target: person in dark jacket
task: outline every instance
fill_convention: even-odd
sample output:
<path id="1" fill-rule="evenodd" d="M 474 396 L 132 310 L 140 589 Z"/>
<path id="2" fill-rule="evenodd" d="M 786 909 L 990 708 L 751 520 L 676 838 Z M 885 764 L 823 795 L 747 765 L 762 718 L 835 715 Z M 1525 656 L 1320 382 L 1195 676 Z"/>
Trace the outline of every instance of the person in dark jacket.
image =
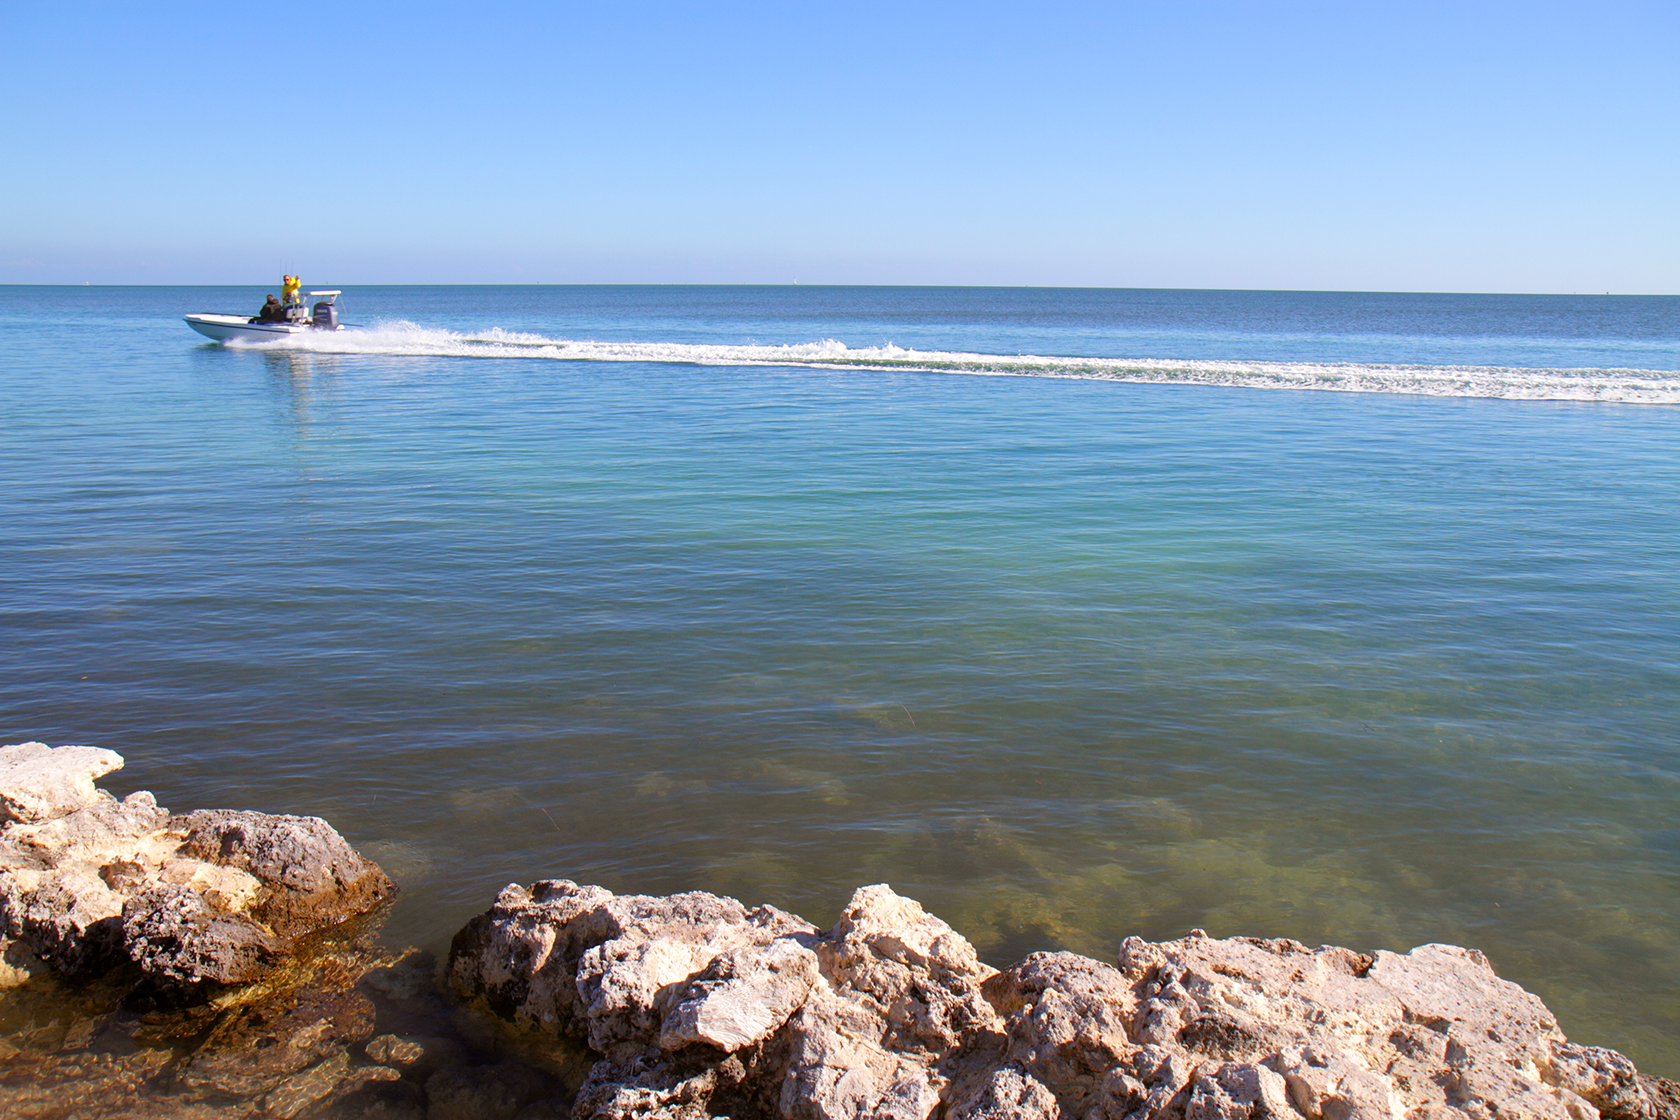
<path id="1" fill-rule="evenodd" d="M 284 321 L 285 315 L 284 308 L 273 294 L 268 294 L 266 301 L 258 315 L 254 321 L 263 323 L 278 322 Z"/>

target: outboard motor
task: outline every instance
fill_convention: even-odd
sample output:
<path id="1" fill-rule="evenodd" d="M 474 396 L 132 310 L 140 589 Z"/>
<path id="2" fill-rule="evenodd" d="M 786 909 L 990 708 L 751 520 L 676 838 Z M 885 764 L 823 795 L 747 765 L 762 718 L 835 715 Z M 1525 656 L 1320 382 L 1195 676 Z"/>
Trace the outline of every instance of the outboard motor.
<path id="1" fill-rule="evenodd" d="M 317 329 L 337 330 L 339 326 L 338 312 L 335 303 L 325 300 L 314 303 L 313 310 L 312 326 Z"/>

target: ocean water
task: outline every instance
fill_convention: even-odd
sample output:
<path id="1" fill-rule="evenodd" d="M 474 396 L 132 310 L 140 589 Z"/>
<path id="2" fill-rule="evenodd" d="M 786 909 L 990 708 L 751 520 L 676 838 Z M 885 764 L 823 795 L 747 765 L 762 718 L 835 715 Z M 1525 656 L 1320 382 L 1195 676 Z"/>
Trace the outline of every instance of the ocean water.
<path id="1" fill-rule="evenodd" d="M 1482 948 L 1501 974 L 1542 995 L 1576 1041 L 1622 1049 L 1651 1074 L 1680 1075 L 1680 299 L 991 289 L 471 287 L 347 289 L 345 312 L 370 329 L 270 348 L 216 346 L 182 324 L 185 312 L 255 309 L 265 289 L 0 287 L 0 740 L 94 743 L 128 758 L 111 789 L 151 789 L 172 810 L 224 806 L 324 815 L 402 884 L 386 937 L 437 949 L 507 881 L 563 876 L 629 893 L 706 889 L 832 921 L 856 885 L 886 880 L 959 928 L 994 965 L 1058 946 L 1110 960 L 1123 936 L 1253 935 L 1397 950 L 1436 940 Z"/>

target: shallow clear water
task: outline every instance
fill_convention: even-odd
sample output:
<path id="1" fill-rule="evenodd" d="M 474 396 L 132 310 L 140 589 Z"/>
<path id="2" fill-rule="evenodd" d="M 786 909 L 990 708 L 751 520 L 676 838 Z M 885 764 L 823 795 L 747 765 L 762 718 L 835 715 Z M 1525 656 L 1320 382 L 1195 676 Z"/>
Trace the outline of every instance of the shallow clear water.
<path id="1" fill-rule="evenodd" d="M 150 788 L 173 810 L 222 805 L 325 815 L 403 884 L 389 936 L 438 948 L 507 881 L 562 876 L 638 893 L 705 888 L 831 921 L 856 884 L 887 880 L 954 924 L 995 964 L 1057 945 L 1109 958 L 1124 935 L 1255 934 L 1370 948 L 1447 941 L 1483 948 L 1500 972 L 1543 995 L 1576 1040 L 1624 1049 L 1650 1073 L 1680 1074 L 1680 409 L 1680 299 L 901 289 L 369 288 L 345 293 L 349 318 L 378 328 L 278 351 L 218 347 L 188 331 L 182 313 L 257 307 L 262 289 L 0 289 L 0 741 L 91 742 L 127 756 L 112 789 Z"/>

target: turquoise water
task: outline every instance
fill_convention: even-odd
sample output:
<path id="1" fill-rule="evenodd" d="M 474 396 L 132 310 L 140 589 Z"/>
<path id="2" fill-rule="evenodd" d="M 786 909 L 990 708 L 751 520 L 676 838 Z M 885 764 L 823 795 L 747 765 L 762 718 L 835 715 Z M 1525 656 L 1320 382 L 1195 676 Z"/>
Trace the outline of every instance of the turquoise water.
<path id="1" fill-rule="evenodd" d="M 0 741 L 91 742 L 129 759 L 113 789 L 151 788 L 174 810 L 223 805 L 325 815 L 403 883 L 388 936 L 438 948 L 507 881 L 560 875 L 625 891 L 714 890 L 831 922 L 855 885 L 886 880 L 955 924 L 996 964 L 1057 945 L 1108 958 L 1125 935 L 1254 934 L 1371 948 L 1445 941 L 1483 948 L 1502 974 L 1542 994 L 1576 1040 L 1623 1049 L 1649 1072 L 1680 1076 L 1680 342 L 1680 299 L 941 289 L 352 288 L 345 310 L 374 329 L 269 351 L 212 345 L 185 328 L 182 313 L 257 307 L 264 289 L 0 288 Z"/>

